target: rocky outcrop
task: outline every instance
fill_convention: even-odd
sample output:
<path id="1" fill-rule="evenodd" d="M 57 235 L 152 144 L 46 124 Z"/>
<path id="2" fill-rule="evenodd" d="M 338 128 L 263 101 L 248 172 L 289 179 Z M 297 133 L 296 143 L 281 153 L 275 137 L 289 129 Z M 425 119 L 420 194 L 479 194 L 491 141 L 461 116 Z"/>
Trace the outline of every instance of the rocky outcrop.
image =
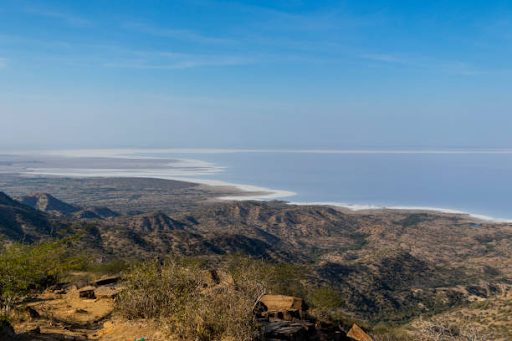
<path id="1" fill-rule="evenodd" d="M 85 208 L 79 207 L 81 206 L 72 205 L 60 200 L 49 194 L 45 193 L 34 193 L 20 197 L 19 200 L 23 205 L 26 205 L 40 211 L 60 215 L 69 216 L 80 219 L 100 219 L 104 218 L 119 217 L 118 213 L 113 211 L 106 207 L 99 207 L 93 206 Z"/>
<path id="2" fill-rule="evenodd" d="M 261 326 L 262 336 L 263 340 L 280 340 L 301 341 L 312 340 L 316 339 L 316 330 L 313 323 L 304 320 L 305 316 L 305 312 L 308 308 L 303 299 L 296 297 L 281 295 L 272 295 L 268 294 L 262 296 L 256 304 L 253 312 L 257 320 Z"/>
<path id="3" fill-rule="evenodd" d="M 33 193 L 28 195 L 27 195 L 20 198 L 20 202 L 23 204 L 44 212 L 50 212 L 59 213 L 65 215 L 71 214 L 80 210 L 80 208 L 73 205 L 68 204 L 56 198 L 49 194 L 45 193 Z"/>
<path id="4" fill-rule="evenodd" d="M 257 316 L 260 317 L 267 318 L 270 320 L 279 320 L 292 321 L 295 319 L 303 319 L 308 308 L 303 299 L 295 297 L 283 295 L 263 295 L 258 302 L 258 309 Z"/>
<path id="5" fill-rule="evenodd" d="M 349 341 L 374 341 L 360 328 L 354 324 L 349 335 L 338 325 L 334 326 L 330 324 L 325 325 L 318 321 L 308 321 L 306 313 L 308 307 L 302 298 L 283 295 L 263 295 L 256 304 L 253 312 L 261 328 L 261 339 L 268 341 L 286 340 L 291 341 L 318 341 L 322 340 Z"/>

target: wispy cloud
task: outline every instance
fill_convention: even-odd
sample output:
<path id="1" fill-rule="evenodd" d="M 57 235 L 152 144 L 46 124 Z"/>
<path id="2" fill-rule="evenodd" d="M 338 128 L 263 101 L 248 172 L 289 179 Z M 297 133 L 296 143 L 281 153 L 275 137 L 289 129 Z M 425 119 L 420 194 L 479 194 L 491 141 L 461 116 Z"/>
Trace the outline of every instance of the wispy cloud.
<path id="1" fill-rule="evenodd" d="M 489 74 L 490 72 L 465 61 L 447 61 L 439 64 L 439 68 L 446 73 L 451 74 L 468 76 L 472 76 Z"/>
<path id="2" fill-rule="evenodd" d="M 470 76 L 473 75 L 480 75 L 489 73 L 466 61 L 452 60 L 440 60 L 414 54 L 410 53 L 409 54 L 377 53 L 375 54 L 363 54 L 359 56 L 363 59 L 370 60 L 375 62 L 398 65 L 406 67 L 421 69 L 429 69 L 438 72 L 450 74 Z"/>
<path id="3" fill-rule="evenodd" d="M 237 6 L 240 11 L 254 15 L 257 19 L 251 24 L 259 29 L 263 29 L 273 31 L 277 30 L 282 31 L 309 32 L 323 32 L 325 33 L 342 31 L 346 33 L 346 31 L 364 27 L 377 25 L 388 19 L 381 12 L 377 12 L 369 14 L 364 17 L 349 12 L 346 7 L 338 4 L 333 6 L 320 6 L 315 10 L 311 10 L 303 13 L 280 10 L 259 5 L 251 5 L 239 3 L 229 3 L 230 7 Z"/>
<path id="4" fill-rule="evenodd" d="M 7 59 L 3 58 L 0 58 L 0 69 L 3 69 L 7 67 Z"/>
<path id="5" fill-rule="evenodd" d="M 26 54 L 23 58 L 24 62 L 40 64 L 45 62 L 52 63 L 58 63 L 62 65 L 86 67 L 95 66 L 114 68 L 148 69 L 182 69 L 213 66 L 229 66 L 244 65 L 256 62 L 258 57 L 254 54 L 248 55 L 227 52 L 216 54 L 186 53 L 161 50 L 140 50 L 116 44 L 115 42 L 109 43 L 88 44 L 72 41 L 52 41 L 0 34 L 0 43 L 12 44 L 21 42 L 25 45 L 41 47 L 43 51 L 34 59 L 32 54 Z M 87 53 L 69 53 L 69 51 L 87 51 Z M 67 53 L 60 53 L 64 48 Z"/>
<path id="6" fill-rule="evenodd" d="M 103 66 L 108 67 L 142 69 L 161 69 L 165 70 L 182 69 L 211 66 L 231 66 L 242 65 L 250 63 L 253 61 L 252 59 L 238 56 L 216 56 L 196 55 L 174 54 L 167 54 L 163 53 L 159 55 L 167 55 L 167 58 L 157 58 L 158 60 L 147 58 L 127 60 L 122 60 L 104 63 Z M 156 54 L 152 52 L 149 54 L 153 55 Z"/>
<path id="7" fill-rule="evenodd" d="M 39 16 L 56 19 L 63 21 L 68 24 L 74 26 L 87 26 L 92 23 L 90 20 L 68 13 L 50 10 L 39 8 L 32 7 L 28 7 L 23 10 L 28 13 Z"/>
<path id="8" fill-rule="evenodd" d="M 191 42 L 207 44 L 222 44 L 233 43 L 234 41 L 230 39 L 224 38 L 212 37 L 201 34 L 191 30 L 185 29 L 179 29 L 161 28 L 139 23 L 128 23 L 124 25 L 125 28 L 152 35 L 156 36 L 165 37 L 187 41 Z"/>
<path id="9" fill-rule="evenodd" d="M 361 55 L 362 58 L 380 62 L 391 63 L 408 64 L 409 62 L 407 58 L 403 56 L 391 54 L 365 54 Z"/>

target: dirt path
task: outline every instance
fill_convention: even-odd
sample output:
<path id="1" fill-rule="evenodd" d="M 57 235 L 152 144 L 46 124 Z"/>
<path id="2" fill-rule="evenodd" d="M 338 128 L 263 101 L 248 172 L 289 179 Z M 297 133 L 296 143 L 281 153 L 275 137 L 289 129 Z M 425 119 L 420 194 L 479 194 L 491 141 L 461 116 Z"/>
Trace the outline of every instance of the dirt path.
<path id="1" fill-rule="evenodd" d="M 20 319 L 13 324 L 20 341 L 37 340 L 93 340 L 124 341 L 142 338 L 146 340 L 162 340 L 166 339 L 158 330 L 157 322 L 150 321 L 127 321 L 122 319 L 114 314 L 114 298 L 104 297 L 89 299 L 79 297 L 79 290 L 75 288 L 70 290 L 62 290 L 47 291 L 18 309 L 22 312 Z"/>

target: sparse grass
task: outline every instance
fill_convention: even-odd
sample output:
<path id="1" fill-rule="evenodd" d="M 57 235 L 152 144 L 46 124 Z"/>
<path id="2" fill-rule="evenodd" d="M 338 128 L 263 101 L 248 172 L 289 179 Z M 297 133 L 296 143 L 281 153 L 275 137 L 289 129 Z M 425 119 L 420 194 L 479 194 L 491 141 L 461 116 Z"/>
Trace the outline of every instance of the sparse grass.
<path id="1" fill-rule="evenodd" d="M 466 321 L 459 321 L 455 324 L 447 319 L 437 318 L 427 321 L 420 318 L 412 325 L 415 329 L 415 334 L 414 339 L 420 341 L 481 341 L 488 340 L 491 335 L 491 332 L 483 333 L 473 324 Z"/>
<path id="2" fill-rule="evenodd" d="M 170 260 L 161 265 L 157 263 L 145 263 L 134 267 L 125 277 L 128 288 L 120 297 L 117 304 L 118 310 L 127 318 L 148 318 L 160 320 L 164 330 L 170 335 L 182 340 L 252 340 L 257 332 L 253 319 L 252 312 L 255 303 L 266 290 L 265 284 L 254 280 L 249 268 L 245 271 L 238 269 L 236 282 L 226 273 L 217 273 L 218 278 L 209 271 L 202 269 L 196 265 L 183 265 L 180 261 Z"/>
<path id="3" fill-rule="evenodd" d="M 344 300 L 341 294 L 330 286 L 324 285 L 317 287 L 309 289 L 307 298 L 313 307 L 320 307 L 329 309 L 333 309 L 340 308 L 344 304 Z"/>

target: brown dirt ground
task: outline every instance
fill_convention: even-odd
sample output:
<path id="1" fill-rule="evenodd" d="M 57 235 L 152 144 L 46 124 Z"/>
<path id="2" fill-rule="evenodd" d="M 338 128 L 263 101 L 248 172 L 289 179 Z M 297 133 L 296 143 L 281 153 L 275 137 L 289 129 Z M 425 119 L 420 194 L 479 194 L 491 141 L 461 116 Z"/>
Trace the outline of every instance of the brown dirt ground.
<path id="1" fill-rule="evenodd" d="M 86 299 L 80 298 L 76 289 L 72 289 L 65 293 L 51 292 L 46 292 L 38 296 L 30 302 L 25 304 L 23 308 L 19 307 L 18 319 L 12 324 L 20 340 L 88 340 L 123 341 L 144 338 L 144 340 L 162 340 L 166 339 L 159 330 L 157 322 L 148 320 L 132 321 L 123 320 L 114 314 L 114 300 L 109 298 L 95 299 Z M 27 306 L 39 313 L 40 317 L 30 317 Z"/>

